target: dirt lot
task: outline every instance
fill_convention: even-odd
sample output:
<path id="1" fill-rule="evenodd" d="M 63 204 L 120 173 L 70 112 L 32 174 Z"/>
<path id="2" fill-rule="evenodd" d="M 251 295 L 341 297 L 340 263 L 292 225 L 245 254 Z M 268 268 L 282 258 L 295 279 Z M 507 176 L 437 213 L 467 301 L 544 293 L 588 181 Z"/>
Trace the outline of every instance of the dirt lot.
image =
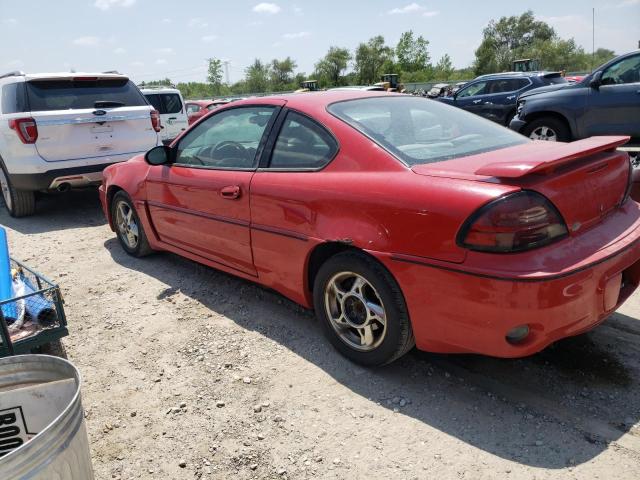
<path id="1" fill-rule="evenodd" d="M 124 254 L 103 218 L 94 190 L 41 200 L 37 217 L 17 220 L 0 213 L 0 223 L 8 226 L 12 254 L 61 284 L 65 297 L 71 335 L 64 341 L 69 357 L 84 375 L 83 396 L 95 472 L 98 479 L 284 478 L 511 479 L 636 479 L 640 478 L 640 321 L 640 293 L 631 298 L 620 312 L 591 334 L 564 341 L 529 359 L 512 361 L 470 356 L 447 356 L 413 352 L 391 366 L 375 370 L 359 368 L 337 355 L 324 339 L 313 315 L 273 292 L 167 253 L 138 260 Z"/>

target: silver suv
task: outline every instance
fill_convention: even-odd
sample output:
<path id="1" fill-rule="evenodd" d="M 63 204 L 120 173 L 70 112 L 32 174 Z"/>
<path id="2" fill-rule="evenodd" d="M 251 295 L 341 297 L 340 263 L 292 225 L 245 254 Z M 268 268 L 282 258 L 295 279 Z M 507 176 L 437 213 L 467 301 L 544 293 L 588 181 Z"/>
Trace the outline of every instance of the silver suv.
<path id="1" fill-rule="evenodd" d="M 0 185 L 7 210 L 14 217 L 28 216 L 35 212 L 35 192 L 51 190 L 63 191 L 73 188 L 101 183 L 102 171 L 108 165 L 126 160 L 159 144 L 160 119 L 158 113 L 148 103 L 140 91 L 126 76 L 116 73 L 73 73 L 25 74 L 19 71 L 0 76 Z"/>

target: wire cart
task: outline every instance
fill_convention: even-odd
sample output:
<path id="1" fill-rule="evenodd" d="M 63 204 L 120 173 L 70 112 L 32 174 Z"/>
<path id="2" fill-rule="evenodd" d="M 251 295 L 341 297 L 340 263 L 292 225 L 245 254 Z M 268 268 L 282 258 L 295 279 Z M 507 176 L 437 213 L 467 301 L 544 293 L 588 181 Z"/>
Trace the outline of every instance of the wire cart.
<path id="1" fill-rule="evenodd" d="M 12 276 L 19 279 L 21 287 L 21 294 L 0 302 L 0 357 L 18 354 L 30 353 L 38 350 L 42 347 L 55 342 L 68 334 L 66 317 L 63 306 L 63 300 L 59 287 L 48 279 L 11 257 L 10 264 Z"/>

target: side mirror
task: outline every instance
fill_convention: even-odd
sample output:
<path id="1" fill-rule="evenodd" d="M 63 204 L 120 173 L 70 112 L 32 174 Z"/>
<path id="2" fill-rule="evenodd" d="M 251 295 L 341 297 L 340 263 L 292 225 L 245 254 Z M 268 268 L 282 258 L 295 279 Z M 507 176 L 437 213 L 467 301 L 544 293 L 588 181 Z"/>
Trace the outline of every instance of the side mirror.
<path id="1" fill-rule="evenodd" d="M 598 89 L 601 84 L 602 76 L 602 71 L 598 71 L 596 72 L 595 72 L 589 83 L 590 88 Z"/>
<path id="2" fill-rule="evenodd" d="M 164 145 L 160 145 L 153 148 L 148 151 L 145 155 L 145 160 L 151 165 L 163 165 L 167 164 L 171 162 L 171 150 L 168 146 Z"/>

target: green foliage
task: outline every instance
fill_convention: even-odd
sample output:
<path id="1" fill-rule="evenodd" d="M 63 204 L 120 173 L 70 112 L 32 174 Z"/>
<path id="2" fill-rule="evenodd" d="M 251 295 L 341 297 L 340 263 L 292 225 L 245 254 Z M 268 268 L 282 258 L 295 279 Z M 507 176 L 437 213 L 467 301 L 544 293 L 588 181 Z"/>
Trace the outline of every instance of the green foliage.
<path id="1" fill-rule="evenodd" d="M 454 70 L 454 68 L 450 57 L 447 53 L 441 58 L 436 65 L 434 69 L 434 77 L 439 80 L 451 80 Z"/>
<path id="2" fill-rule="evenodd" d="M 412 30 L 403 33 L 396 47 L 395 52 L 397 59 L 397 63 L 400 71 L 407 72 L 415 72 L 424 70 L 428 67 L 430 60 L 430 56 L 428 52 L 428 48 L 429 42 L 421 36 L 414 38 L 414 34 Z"/>
<path id="3" fill-rule="evenodd" d="M 220 95 L 223 84 L 222 80 L 223 76 L 222 65 L 222 61 L 218 59 L 212 58 L 208 58 L 208 70 L 207 79 L 212 88 L 213 93 L 216 95 Z"/>
<path id="4" fill-rule="evenodd" d="M 286 90 L 293 82 L 294 71 L 297 66 L 296 62 L 289 57 L 287 57 L 283 60 L 273 59 L 271 63 L 271 67 L 269 72 L 271 91 Z"/>
<path id="5" fill-rule="evenodd" d="M 393 62 L 394 53 L 392 49 L 386 45 L 383 36 L 377 36 L 372 38 L 366 43 L 359 44 L 355 53 L 355 63 L 354 67 L 360 84 L 371 84 L 380 81 L 381 74 L 386 73 L 395 73 L 391 72 L 383 71 L 383 66 L 389 67 L 389 62 Z"/>
<path id="6" fill-rule="evenodd" d="M 259 59 L 255 59 L 253 63 L 245 70 L 245 77 L 246 89 L 250 92 L 264 92 L 268 90 L 269 86 L 269 77 L 270 71 L 269 66 L 265 64 Z"/>
<path id="7" fill-rule="evenodd" d="M 343 74 L 345 72 L 352 57 L 348 49 L 336 47 L 332 46 L 324 57 L 320 61 L 315 64 L 315 75 L 322 86 L 329 87 L 345 85 Z"/>

